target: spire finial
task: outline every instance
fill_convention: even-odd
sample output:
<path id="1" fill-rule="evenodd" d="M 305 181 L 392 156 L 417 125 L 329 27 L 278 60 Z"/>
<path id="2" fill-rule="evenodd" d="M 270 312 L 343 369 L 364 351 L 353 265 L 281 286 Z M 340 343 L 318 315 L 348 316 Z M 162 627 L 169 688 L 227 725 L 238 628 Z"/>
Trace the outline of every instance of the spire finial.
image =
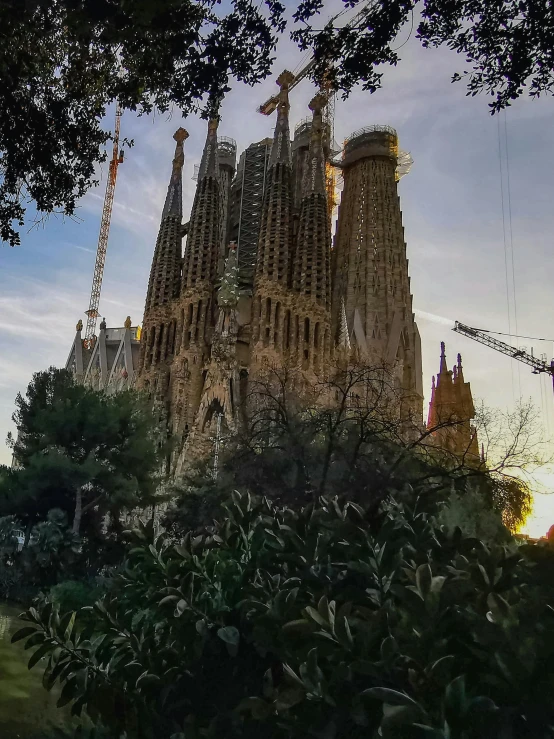
<path id="1" fill-rule="evenodd" d="M 460 353 L 458 353 L 457 358 L 457 373 L 459 381 L 463 383 L 464 381 L 463 369 L 462 364 L 462 358 Z"/>
<path id="2" fill-rule="evenodd" d="M 83 321 L 80 319 L 79 319 L 76 325 L 76 331 L 78 332 L 82 331 L 83 327 Z"/>
<path id="3" fill-rule="evenodd" d="M 309 109 L 313 112 L 314 116 L 317 115 L 321 115 L 323 109 L 327 104 L 327 97 L 324 93 L 319 93 L 309 102 Z"/>
<path id="4" fill-rule="evenodd" d="M 175 152 L 172 164 L 172 172 L 162 215 L 162 221 L 168 216 L 172 215 L 177 216 L 180 220 L 182 213 L 182 171 L 184 164 L 184 141 L 188 138 L 189 134 L 184 128 L 180 127 L 174 134 L 173 137 L 176 142 Z"/>
<path id="5" fill-rule="evenodd" d="M 181 127 L 174 133 L 173 137 L 176 142 L 175 154 L 173 161 L 173 172 L 180 171 L 184 165 L 184 156 L 183 145 L 184 141 L 188 138 L 189 134 L 185 129 Z"/>
<path id="6" fill-rule="evenodd" d="M 127 329 L 130 329 L 132 325 L 130 316 L 127 316 L 127 317 L 124 323 L 124 327 Z"/>
<path id="7" fill-rule="evenodd" d="M 189 133 L 183 128 L 181 127 L 174 133 L 173 137 L 175 141 L 179 144 L 181 144 L 189 137 Z"/>
<path id="8" fill-rule="evenodd" d="M 445 346 L 445 341 L 441 342 L 441 348 L 440 369 L 440 374 L 448 373 L 446 361 Z"/>
<path id="9" fill-rule="evenodd" d="M 290 86 L 296 77 L 288 70 L 284 70 L 277 79 L 277 83 L 280 88 L 279 97 L 279 102 L 278 106 L 280 111 L 283 105 L 287 107 L 287 112 L 290 106 L 289 101 L 288 94 Z"/>

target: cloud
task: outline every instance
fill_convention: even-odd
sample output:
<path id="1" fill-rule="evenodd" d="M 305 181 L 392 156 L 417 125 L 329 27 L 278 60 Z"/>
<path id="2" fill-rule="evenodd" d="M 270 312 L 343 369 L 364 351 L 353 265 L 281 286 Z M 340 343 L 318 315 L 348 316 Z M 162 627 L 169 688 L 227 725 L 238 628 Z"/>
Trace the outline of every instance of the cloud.
<path id="1" fill-rule="evenodd" d="M 74 249 L 93 254 L 96 254 L 96 250 L 94 249 L 75 244 L 67 243 L 66 241 L 66 245 L 71 248 Z"/>
<path id="2" fill-rule="evenodd" d="M 428 321 L 450 328 L 454 327 L 455 322 L 454 320 L 425 311 L 420 310 L 416 308 L 414 311 L 417 319 Z"/>

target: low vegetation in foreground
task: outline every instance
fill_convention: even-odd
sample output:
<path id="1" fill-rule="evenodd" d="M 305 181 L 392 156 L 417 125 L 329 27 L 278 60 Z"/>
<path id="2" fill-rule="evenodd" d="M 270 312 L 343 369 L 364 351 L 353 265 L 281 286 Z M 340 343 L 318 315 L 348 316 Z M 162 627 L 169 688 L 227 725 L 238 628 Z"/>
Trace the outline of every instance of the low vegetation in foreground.
<path id="1" fill-rule="evenodd" d="M 551 703 L 554 649 L 554 552 L 549 543 L 524 544 L 509 533 L 527 514 L 530 491 L 505 473 L 524 462 L 532 437 L 526 412 L 513 424 L 516 432 L 496 466 L 468 464 L 445 456 L 430 443 L 427 431 L 403 441 L 403 430 L 374 374 L 363 368 L 335 380 L 334 402 L 324 405 L 300 394 L 288 379 L 254 387 L 242 434 L 225 439 L 217 471 L 211 462 L 193 467 L 176 489 L 158 471 L 173 453 L 157 433 L 156 415 L 133 393 L 108 399 L 76 386 L 67 374 L 39 373 L 17 405 L 18 440 L 13 443 L 19 468 L 0 471 L 0 528 L 3 580 L 17 575 L 16 591 L 29 606 L 16 640 L 25 640 L 31 668 L 42 671 L 45 689 L 60 689 L 59 705 L 84 722 L 79 735 L 109 739 L 216 739 L 386 737 L 452 739 L 552 737 L 554 714 Z M 353 382 L 361 402 L 340 402 L 351 396 Z M 173 503 L 157 516 L 158 505 L 170 496 Z"/>
<path id="2" fill-rule="evenodd" d="M 85 712 L 114 737 L 219 737 L 382 737 L 551 737 L 553 710 L 554 611 L 551 606 L 554 584 L 554 557 L 547 545 L 488 545 L 455 529 L 439 528 L 429 513 L 420 510 L 408 491 L 399 499 L 381 504 L 378 515 L 355 503 L 327 498 L 296 511 L 236 494 L 212 530 L 176 542 L 144 525 L 131 533 L 123 570 L 107 581 L 107 592 L 90 611 L 60 615 L 52 603 L 29 609 L 25 616 L 29 624 L 13 637 L 34 650 L 29 664 L 43 663 L 45 687 L 62 684 L 60 705 L 71 703 L 75 715 Z"/>

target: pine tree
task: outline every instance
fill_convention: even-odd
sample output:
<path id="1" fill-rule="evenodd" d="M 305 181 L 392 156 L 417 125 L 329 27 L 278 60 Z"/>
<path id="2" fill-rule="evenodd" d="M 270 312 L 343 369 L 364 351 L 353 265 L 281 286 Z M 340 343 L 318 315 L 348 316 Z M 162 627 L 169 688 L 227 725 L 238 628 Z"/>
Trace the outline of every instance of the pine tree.
<path id="1" fill-rule="evenodd" d="M 71 374 L 64 370 L 52 368 L 35 374 L 24 397 L 18 393 L 13 419 L 17 427 L 18 438 L 11 442 L 18 470 L 0 480 L 0 506 L 6 514 L 14 512 L 27 522 L 43 518 L 50 508 L 59 508 L 67 513 L 74 533 L 79 534 L 85 517 L 100 516 L 110 513 L 117 526 L 122 511 L 155 503 L 161 450 L 155 440 L 155 427 L 151 413 L 138 395 L 131 391 L 108 395 L 75 383 Z"/>

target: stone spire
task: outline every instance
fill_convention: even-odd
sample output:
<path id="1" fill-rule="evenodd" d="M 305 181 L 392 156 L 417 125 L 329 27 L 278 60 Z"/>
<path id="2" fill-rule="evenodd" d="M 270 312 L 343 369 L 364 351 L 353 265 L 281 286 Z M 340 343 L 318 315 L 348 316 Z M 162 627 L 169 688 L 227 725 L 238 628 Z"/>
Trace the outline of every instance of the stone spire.
<path id="1" fill-rule="evenodd" d="M 277 80 L 280 88 L 277 119 L 266 179 L 254 277 L 252 324 L 252 344 L 255 348 L 256 361 L 263 361 L 261 349 L 267 347 L 268 351 L 286 352 L 288 348 L 291 315 L 286 305 L 289 297 L 290 257 L 293 217 L 293 187 L 290 139 L 288 115 L 289 111 L 288 89 L 294 77 L 290 72 L 284 71 Z"/>
<path id="2" fill-rule="evenodd" d="M 445 342 L 441 342 L 441 348 L 440 365 L 439 376 L 448 374 L 445 351 Z"/>
<path id="3" fill-rule="evenodd" d="M 463 459 L 464 463 L 474 466 L 480 464 L 479 448 L 476 430 L 471 422 L 475 414 L 475 410 L 470 385 L 464 379 L 460 355 L 458 354 L 457 363 L 452 370 L 448 370 L 446 361 L 445 344 L 441 341 L 440 370 L 435 382 L 433 377 L 432 391 L 427 424 L 428 429 L 437 429 L 432 435 L 433 442 L 439 447 L 459 459 Z"/>
<path id="4" fill-rule="evenodd" d="M 207 137 L 201 161 L 196 191 L 190 219 L 183 265 L 182 291 L 193 290 L 201 285 L 212 286 L 216 275 L 220 234 L 220 197 L 218 175 L 217 133 L 218 121 L 214 119 L 209 121 Z"/>
<path id="5" fill-rule="evenodd" d="M 184 165 L 184 142 L 189 136 L 188 132 L 180 127 L 174 135 L 175 142 L 177 142 L 173 161 L 172 172 L 162 216 L 162 220 L 169 215 L 175 215 L 182 219 L 182 169 Z"/>
<path id="6" fill-rule="evenodd" d="M 341 308 L 339 329 L 338 346 L 344 351 L 350 352 L 351 348 L 351 344 L 346 315 L 346 310 L 344 300 L 344 298 L 341 298 Z"/>
<path id="7" fill-rule="evenodd" d="M 151 268 L 145 309 L 145 313 L 151 309 L 168 303 L 178 294 L 180 275 L 181 245 L 182 195 L 182 170 L 184 163 L 183 143 L 189 135 L 185 129 L 179 128 L 174 135 L 176 146 L 171 175 Z"/>
<path id="8" fill-rule="evenodd" d="M 462 358 L 460 353 L 458 353 L 457 358 L 457 376 L 458 382 L 463 383 L 464 383 L 464 379 L 462 362 Z"/>
<path id="9" fill-rule="evenodd" d="M 322 110 L 326 103 L 325 95 L 318 94 L 310 103 L 313 116 L 308 162 L 304 175 L 297 241 L 292 273 L 292 286 L 295 291 L 326 309 L 330 309 L 330 252 L 331 240 L 327 201 L 325 177 L 325 158 L 323 148 L 323 133 Z"/>
<path id="10" fill-rule="evenodd" d="M 292 177 L 289 122 L 288 118 L 289 110 L 288 90 L 294 76 L 286 70 L 279 77 L 277 81 L 280 87 L 277 119 L 267 175 L 263 211 L 260 227 L 255 278 L 255 290 L 259 290 L 265 280 L 281 284 L 283 288 L 287 287 L 290 254 L 289 256 L 292 222 Z"/>

